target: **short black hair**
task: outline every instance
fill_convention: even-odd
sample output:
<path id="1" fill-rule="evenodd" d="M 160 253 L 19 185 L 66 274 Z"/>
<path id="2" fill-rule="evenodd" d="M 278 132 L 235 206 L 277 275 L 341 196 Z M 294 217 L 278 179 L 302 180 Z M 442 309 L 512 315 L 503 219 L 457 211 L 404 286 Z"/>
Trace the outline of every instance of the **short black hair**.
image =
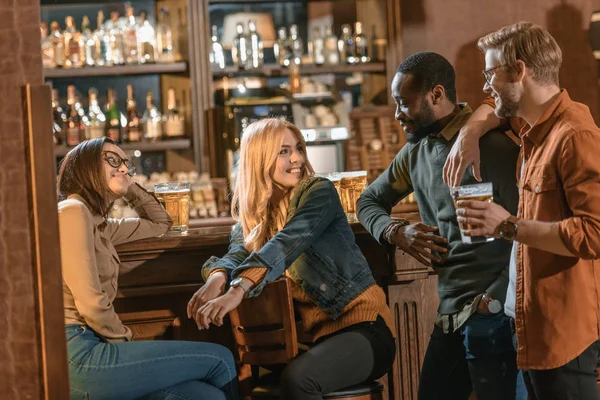
<path id="1" fill-rule="evenodd" d="M 396 73 L 412 74 L 416 88 L 421 90 L 422 94 L 432 89 L 438 84 L 444 87 L 446 95 L 453 104 L 457 103 L 455 81 L 455 73 L 454 69 L 448 60 L 442 56 L 433 52 L 426 51 L 413 54 L 406 58 L 397 68 Z"/>

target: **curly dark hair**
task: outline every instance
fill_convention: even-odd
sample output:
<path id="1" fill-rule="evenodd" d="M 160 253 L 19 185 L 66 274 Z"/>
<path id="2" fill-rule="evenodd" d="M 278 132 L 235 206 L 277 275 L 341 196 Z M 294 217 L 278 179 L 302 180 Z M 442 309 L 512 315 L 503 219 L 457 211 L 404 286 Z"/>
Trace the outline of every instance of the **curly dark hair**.
<path id="1" fill-rule="evenodd" d="M 425 51 L 412 54 L 403 61 L 397 68 L 396 73 L 411 74 L 414 79 L 415 89 L 420 89 L 421 93 L 425 93 L 432 89 L 437 85 L 443 86 L 447 97 L 454 105 L 457 101 L 455 82 L 455 73 L 454 69 L 448 60 L 442 56 L 433 52 Z"/>

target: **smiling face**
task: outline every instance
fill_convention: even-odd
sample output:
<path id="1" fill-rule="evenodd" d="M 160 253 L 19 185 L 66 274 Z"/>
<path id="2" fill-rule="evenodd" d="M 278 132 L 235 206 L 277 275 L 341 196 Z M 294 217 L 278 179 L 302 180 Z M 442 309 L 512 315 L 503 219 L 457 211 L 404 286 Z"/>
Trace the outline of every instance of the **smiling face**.
<path id="1" fill-rule="evenodd" d="M 513 74 L 509 68 L 503 66 L 496 50 L 488 49 L 485 54 L 486 70 L 494 69 L 490 77 L 489 81 L 484 84 L 483 91 L 493 97 L 496 104 L 495 113 L 499 118 L 504 118 L 516 116 L 519 108 L 519 103 L 522 97 L 522 87 L 519 82 L 513 79 Z"/>
<path id="2" fill-rule="evenodd" d="M 395 117 L 400 123 L 407 135 L 407 141 L 410 143 L 417 143 L 422 139 L 427 136 L 429 132 L 426 128 L 436 122 L 436 118 L 430 102 L 430 97 L 431 91 L 424 93 L 417 88 L 412 74 L 397 73 L 394 78 L 392 84 L 392 95 L 396 104 L 396 110 Z"/>
<path id="3" fill-rule="evenodd" d="M 273 182 L 282 189 L 290 189 L 294 187 L 300 182 L 304 175 L 306 158 L 304 147 L 293 132 L 289 129 L 285 129 L 283 140 L 274 168 L 271 174 Z"/>
<path id="4" fill-rule="evenodd" d="M 111 158 L 110 162 L 115 166 L 119 156 L 122 159 L 126 159 L 125 153 L 117 146 L 110 143 L 105 143 L 103 147 L 103 153 L 101 157 L 104 173 L 108 187 L 115 197 L 113 201 L 118 198 L 122 197 L 126 194 L 130 184 L 131 184 L 131 179 L 128 173 L 128 168 L 121 162 L 118 167 L 113 167 L 106 159 Z"/>

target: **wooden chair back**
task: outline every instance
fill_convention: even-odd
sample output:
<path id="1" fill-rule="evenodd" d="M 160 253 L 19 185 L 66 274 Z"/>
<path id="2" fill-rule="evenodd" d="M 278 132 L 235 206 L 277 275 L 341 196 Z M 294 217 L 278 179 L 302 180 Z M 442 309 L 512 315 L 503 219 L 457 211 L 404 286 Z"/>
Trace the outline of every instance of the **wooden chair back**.
<path id="1" fill-rule="evenodd" d="M 241 363 L 256 366 L 289 363 L 298 353 L 298 344 L 290 282 L 288 278 L 283 278 L 266 285 L 260 295 L 256 297 L 244 299 L 238 307 L 229 313 L 233 333 Z"/>

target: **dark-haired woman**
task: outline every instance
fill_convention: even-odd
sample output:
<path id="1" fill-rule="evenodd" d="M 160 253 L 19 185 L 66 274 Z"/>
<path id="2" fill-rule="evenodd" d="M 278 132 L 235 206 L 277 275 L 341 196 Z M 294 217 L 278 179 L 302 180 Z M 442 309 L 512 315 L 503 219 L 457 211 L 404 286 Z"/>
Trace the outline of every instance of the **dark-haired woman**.
<path id="1" fill-rule="evenodd" d="M 120 263 L 114 245 L 167 233 L 172 222 L 156 198 L 138 185 L 130 182 L 135 169 L 121 149 L 106 137 L 87 141 L 72 149 L 63 160 L 58 176 L 60 238 L 63 276 L 63 291 L 71 392 L 72 399 L 116 399 L 123 400 L 140 398 L 151 399 L 237 399 L 237 375 L 231 351 L 219 345 L 210 343 L 173 341 L 130 342 L 133 334 L 120 320 L 112 305 L 116 295 Z M 122 197 L 137 211 L 139 218 L 115 219 L 106 218 L 113 201 Z"/>

